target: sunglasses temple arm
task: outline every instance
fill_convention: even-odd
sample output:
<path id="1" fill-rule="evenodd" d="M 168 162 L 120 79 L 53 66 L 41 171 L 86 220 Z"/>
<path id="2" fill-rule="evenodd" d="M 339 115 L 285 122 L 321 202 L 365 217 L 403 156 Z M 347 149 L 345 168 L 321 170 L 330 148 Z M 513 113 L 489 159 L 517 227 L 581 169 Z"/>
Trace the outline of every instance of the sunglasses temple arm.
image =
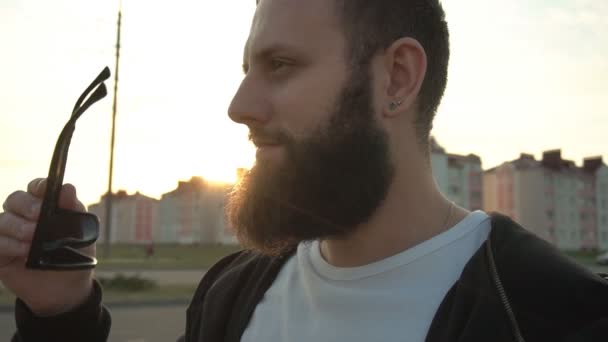
<path id="1" fill-rule="evenodd" d="M 46 193 L 44 198 L 47 205 L 45 209 L 54 211 L 58 208 L 58 204 L 68 156 L 68 150 L 75 127 L 74 123 L 70 121 L 66 125 L 61 133 L 56 145 L 49 170 Z"/>
<path id="2" fill-rule="evenodd" d="M 109 68 L 105 67 L 102 71 L 93 81 L 86 89 L 81 95 L 76 102 L 72 112 L 73 114 L 80 107 L 82 103 L 91 91 L 98 85 L 109 78 L 111 74 Z"/>
<path id="3" fill-rule="evenodd" d="M 107 89 L 104 83 L 101 83 L 89 98 L 80 107 L 75 109 L 75 110 L 72 114 L 70 121 L 74 123 L 90 106 L 102 99 L 107 95 Z"/>
<path id="4" fill-rule="evenodd" d="M 93 104 L 107 95 L 107 90 L 104 84 L 102 83 L 86 101 L 82 106 L 76 110 L 62 131 L 56 145 L 49 171 L 47 187 L 45 198 L 48 204 L 46 210 L 56 210 L 58 205 L 62 185 L 68 156 L 68 150 L 75 127 L 76 120 Z"/>
<path id="5" fill-rule="evenodd" d="M 48 174 L 47 185 L 44 201 L 46 204 L 42 211 L 56 211 L 57 209 L 67 161 L 69 147 L 73 133 L 75 129 L 75 122 L 90 106 L 107 95 L 107 90 L 103 82 L 110 77 L 109 67 L 105 67 L 102 71 L 87 88 L 78 99 L 74 108 L 70 119 L 65 126 L 60 135 L 56 144 Z M 82 106 L 81 105 L 84 100 L 95 87 L 98 87 Z"/>

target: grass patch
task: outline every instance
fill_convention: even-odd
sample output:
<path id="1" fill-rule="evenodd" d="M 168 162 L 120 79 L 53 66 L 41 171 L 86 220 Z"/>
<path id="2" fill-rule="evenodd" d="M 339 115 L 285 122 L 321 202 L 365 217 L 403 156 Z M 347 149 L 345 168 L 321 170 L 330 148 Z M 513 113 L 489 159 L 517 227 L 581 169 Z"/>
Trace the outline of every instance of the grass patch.
<path id="1" fill-rule="evenodd" d="M 141 291 L 124 291 L 112 289 L 104 289 L 103 301 L 109 305 L 113 303 L 140 303 L 164 301 L 190 301 L 196 289 L 196 283 L 191 285 L 173 285 L 159 286 Z"/>
<path id="2" fill-rule="evenodd" d="M 157 288 L 158 284 L 152 280 L 143 278 L 138 275 L 127 276 L 119 273 L 115 276 L 111 278 L 97 277 L 97 279 L 100 283 L 103 288 L 109 290 L 119 292 L 137 292 L 151 290 Z"/>
<path id="3" fill-rule="evenodd" d="M 577 262 L 581 264 L 589 266 L 596 265 L 596 257 L 602 252 L 596 251 L 564 251 L 565 254 L 573 259 Z"/>
<path id="4" fill-rule="evenodd" d="M 99 264 L 97 268 L 103 270 L 138 269 L 142 270 L 153 269 L 207 269 L 223 257 L 242 249 L 238 246 L 210 245 L 172 245 L 155 245 L 154 250 L 154 254 L 150 257 L 146 257 L 145 245 L 112 245 L 109 258 L 103 257 L 104 245 L 97 246 Z"/>

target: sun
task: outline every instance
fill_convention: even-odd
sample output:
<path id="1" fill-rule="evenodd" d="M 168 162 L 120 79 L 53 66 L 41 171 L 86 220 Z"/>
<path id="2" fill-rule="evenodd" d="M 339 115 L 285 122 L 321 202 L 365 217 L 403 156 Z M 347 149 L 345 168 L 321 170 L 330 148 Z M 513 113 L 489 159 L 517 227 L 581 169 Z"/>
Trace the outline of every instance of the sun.
<path id="1" fill-rule="evenodd" d="M 206 170 L 199 175 L 206 180 L 215 183 L 230 184 L 234 184 L 237 179 L 237 168 L 233 168 L 228 166 L 218 166 Z"/>

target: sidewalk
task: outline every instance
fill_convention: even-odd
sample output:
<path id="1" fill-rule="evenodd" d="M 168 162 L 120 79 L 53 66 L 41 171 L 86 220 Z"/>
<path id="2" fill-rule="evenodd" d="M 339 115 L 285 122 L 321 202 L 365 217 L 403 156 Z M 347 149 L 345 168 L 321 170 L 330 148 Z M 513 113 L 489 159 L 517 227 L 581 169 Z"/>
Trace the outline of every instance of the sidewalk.
<path id="1" fill-rule="evenodd" d="M 139 275 L 140 277 L 156 281 L 158 285 L 162 286 L 167 285 L 187 285 L 198 284 L 206 271 L 204 270 L 119 270 L 115 271 L 111 270 L 96 270 L 95 273 L 96 277 L 111 278 L 119 274 L 127 276 Z"/>

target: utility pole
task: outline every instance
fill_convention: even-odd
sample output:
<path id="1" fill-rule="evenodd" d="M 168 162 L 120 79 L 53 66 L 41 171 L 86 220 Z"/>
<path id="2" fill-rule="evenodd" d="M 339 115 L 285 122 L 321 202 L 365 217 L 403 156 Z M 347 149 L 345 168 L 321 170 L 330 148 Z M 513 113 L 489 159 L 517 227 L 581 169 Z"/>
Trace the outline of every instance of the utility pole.
<path id="1" fill-rule="evenodd" d="M 119 67 L 120 49 L 121 27 L 121 2 L 119 5 L 117 27 L 116 52 L 114 76 L 114 93 L 112 111 L 112 124 L 110 150 L 109 173 L 108 187 L 105 200 L 105 207 L 106 211 L 105 216 L 105 228 L 104 255 L 105 259 L 110 257 L 110 251 L 112 220 L 112 207 L 113 195 L 112 191 L 113 177 L 114 149 L 115 141 L 115 127 L 117 108 L 117 96 Z"/>

